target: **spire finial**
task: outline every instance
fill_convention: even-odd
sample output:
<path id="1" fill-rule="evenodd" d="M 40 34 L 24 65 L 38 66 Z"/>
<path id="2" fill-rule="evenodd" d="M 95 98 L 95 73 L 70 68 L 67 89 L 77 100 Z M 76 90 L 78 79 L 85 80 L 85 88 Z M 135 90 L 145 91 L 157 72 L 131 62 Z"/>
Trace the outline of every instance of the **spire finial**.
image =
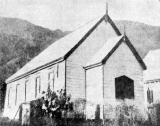
<path id="1" fill-rule="evenodd" d="M 108 15 L 108 0 L 106 3 L 106 15 Z"/>
<path id="2" fill-rule="evenodd" d="M 106 8 L 105 21 L 107 24 L 108 20 L 108 0 L 106 3 Z"/>
<path id="3" fill-rule="evenodd" d="M 125 32 L 126 29 L 124 24 L 124 36 L 126 36 L 126 30 Z"/>
<path id="4" fill-rule="evenodd" d="M 126 28 L 124 24 L 124 40 L 125 42 L 126 34 Z"/>

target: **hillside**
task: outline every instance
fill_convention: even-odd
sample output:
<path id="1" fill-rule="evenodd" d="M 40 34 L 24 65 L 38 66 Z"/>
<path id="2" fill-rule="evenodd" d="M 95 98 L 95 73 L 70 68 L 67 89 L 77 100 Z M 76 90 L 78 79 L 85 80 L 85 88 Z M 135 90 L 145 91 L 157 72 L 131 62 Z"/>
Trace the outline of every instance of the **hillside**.
<path id="1" fill-rule="evenodd" d="M 58 29 L 54 31 L 32 24 L 29 22 L 24 20 L 13 18 L 0 18 L 0 103 L 2 103 L 3 99 L 1 99 L 1 95 L 4 95 L 5 90 L 5 86 L 4 82 L 6 78 L 7 78 L 14 73 L 30 60 L 37 55 L 48 46 L 52 43 L 69 33 L 68 32 L 64 32 Z M 0 104 L 0 107 L 1 109 L 1 105 Z"/>
<path id="2" fill-rule="evenodd" d="M 152 26 L 137 22 L 130 21 L 126 21 L 123 20 L 119 21 L 114 21 L 116 25 L 120 30 L 123 35 L 124 31 L 124 25 L 125 27 L 126 35 L 127 35 L 131 42 L 137 50 L 141 57 L 144 58 L 144 57 L 147 53 L 150 50 L 159 49 L 160 47 L 160 26 Z"/>
<path id="3" fill-rule="evenodd" d="M 58 29 L 54 31 L 34 25 L 24 20 L 17 19 L 11 18 L 0 18 L 0 69 L 1 71 L 4 67 L 11 66 L 9 67 L 13 66 L 17 68 L 11 70 L 15 71 L 20 68 L 27 62 L 32 59 L 32 58 L 38 54 L 43 50 L 49 45 L 60 38 L 65 36 L 67 33 L 68 32 L 64 32 Z M 7 76 L 11 75 L 12 73 L 13 72 L 9 73 L 7 71 L 8 75 Z"/>

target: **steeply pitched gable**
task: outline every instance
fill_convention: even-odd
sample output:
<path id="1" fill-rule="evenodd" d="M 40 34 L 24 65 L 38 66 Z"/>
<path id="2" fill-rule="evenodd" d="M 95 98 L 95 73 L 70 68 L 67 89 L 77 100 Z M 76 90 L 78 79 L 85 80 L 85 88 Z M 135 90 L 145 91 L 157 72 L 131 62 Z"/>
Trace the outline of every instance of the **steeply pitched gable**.
<path id="1" fill-rule="evenodd" d="M 89 61 L 84 68 L 87 69 L 91 69 L 91 68 L 105 64 L 106 62 L 113 53 L 119 46 L 124 40 L 125 42 L 132 52 L 137 60 L 140 64 L 144 70 L 146 70 L 146 66 L 145 64 L 133 46 L 129 40 L 126 36 L 119 36 L 117 37 L 111 38 L 107 40 L 107 41 L 103 46 Z"/>

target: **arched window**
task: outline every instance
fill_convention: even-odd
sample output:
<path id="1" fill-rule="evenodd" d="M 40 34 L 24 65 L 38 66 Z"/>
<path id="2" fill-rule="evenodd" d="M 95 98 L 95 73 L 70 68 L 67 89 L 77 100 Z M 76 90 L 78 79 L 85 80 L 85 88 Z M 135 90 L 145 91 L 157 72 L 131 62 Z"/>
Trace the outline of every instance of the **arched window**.
<path id="1" fill-rule="evenodd" d="M 116 98 L 119 99 L 123 99 L 121 100 L 128 99 L 133 99 L 134 97 L 134 81 L 126 76 L 122 76 L 115 78 L 115 86 Z"/>
<path id="2" fill-rule="evenodd" d="M 17 100 L 19 100 L 18 95 L 19 97 L 18 93 L 20 92 L 19 89 L 20 85 L 18 83 L 16 86 L 16 96 L 15 100 L 15 104 L 16 106 L 19 101 Z"/>
<path id="3" fill-rule="evenodd" d="M 25 81 L 25 101 L 27 101 L 27 97 L 28 89 L 28 81 L 29 80 Z"/>
<path id="4" fill-rule="evenodd" d="M 35 99 L 40 93 L 41 86 L 40 83 L 40 77 L 37 77 L 35 81 Z"/>

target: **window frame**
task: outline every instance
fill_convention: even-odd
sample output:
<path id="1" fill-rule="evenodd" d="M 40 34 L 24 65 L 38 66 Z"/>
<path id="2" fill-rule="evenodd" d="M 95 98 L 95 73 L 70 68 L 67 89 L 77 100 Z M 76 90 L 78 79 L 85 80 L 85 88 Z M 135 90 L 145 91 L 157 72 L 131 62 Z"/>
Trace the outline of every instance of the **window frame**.
<path id="1" fill-rule="evenodd" d="M 48 74 L 48 87 L 50 87 L 51 91 L 53 89 L 54 91 L 54 85 L 55 75 L 54 71 L 50 71 Z M 50 74 L 53 74 L 53 78 L 52 80 L 53 86 L 51 90 L 51 86 L 50 82 L 51 82 L 50 78 Z"/>

